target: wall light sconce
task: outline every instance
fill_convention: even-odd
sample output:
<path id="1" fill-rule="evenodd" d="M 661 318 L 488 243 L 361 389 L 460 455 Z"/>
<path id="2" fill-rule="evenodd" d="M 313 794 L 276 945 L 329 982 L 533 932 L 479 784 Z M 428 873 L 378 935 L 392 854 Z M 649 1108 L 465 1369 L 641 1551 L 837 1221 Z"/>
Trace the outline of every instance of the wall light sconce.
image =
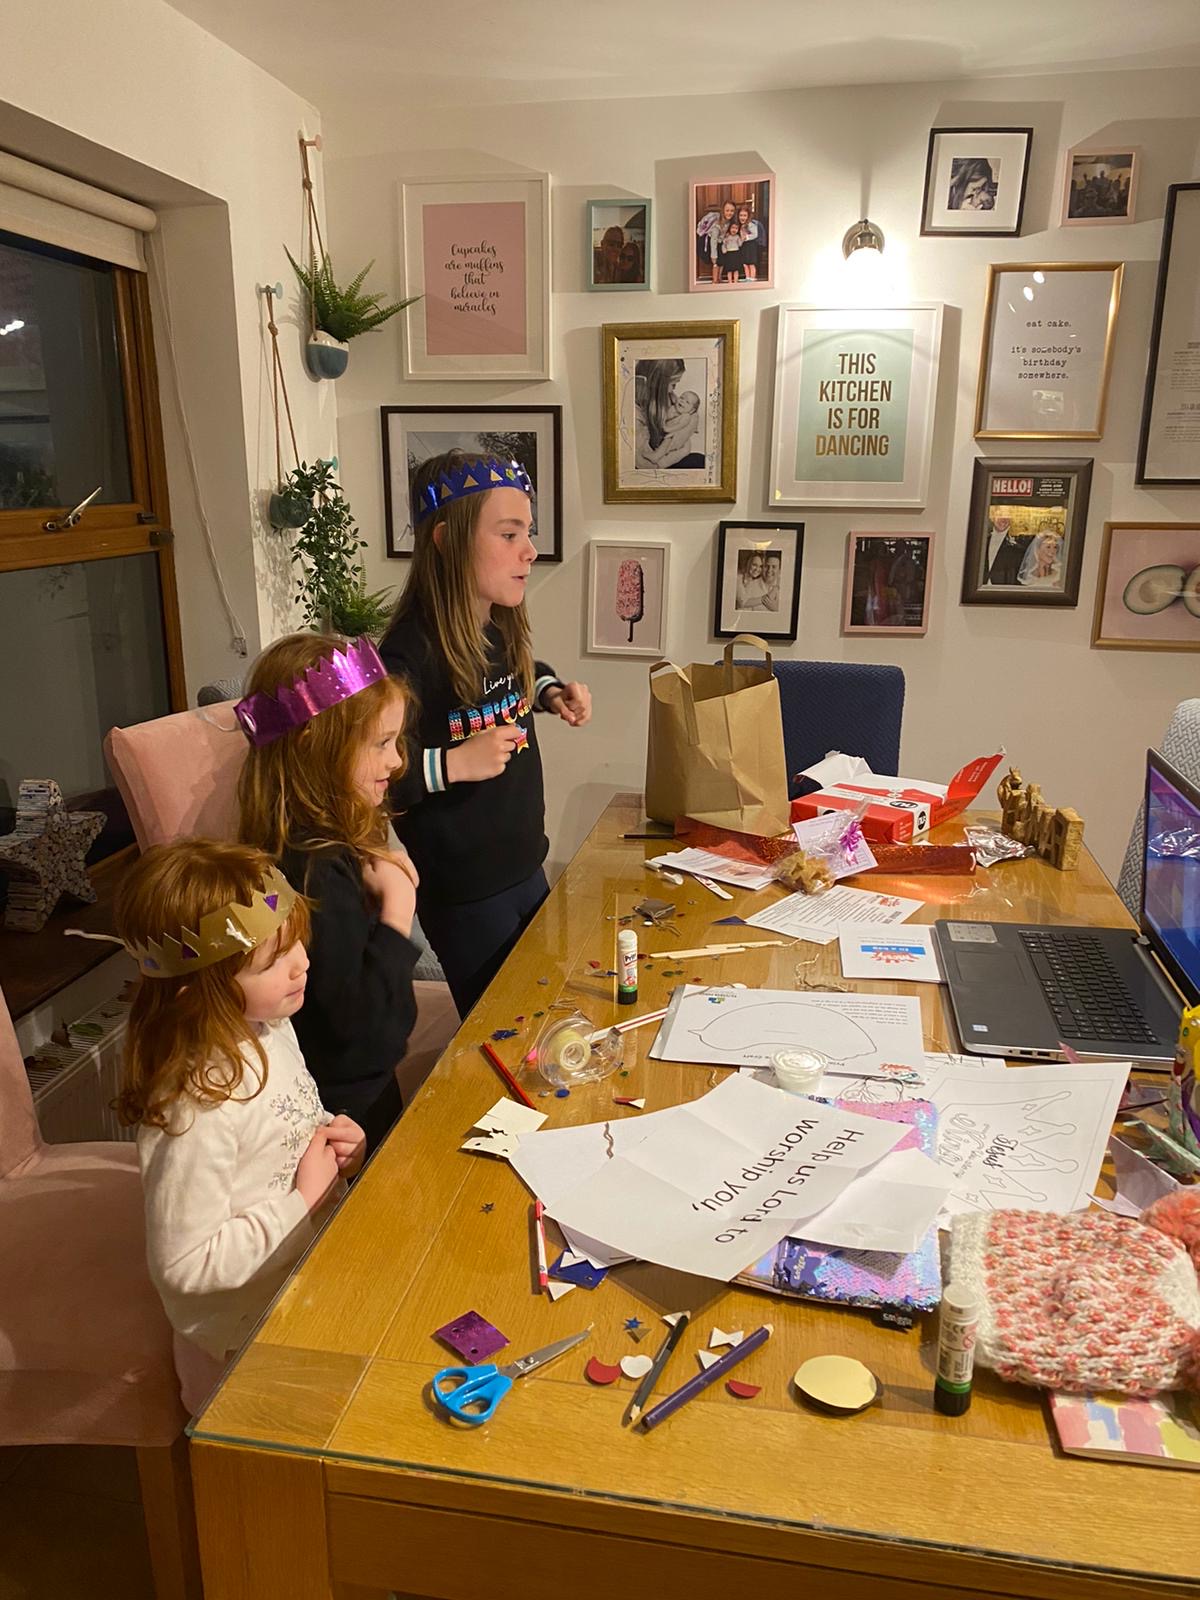
<path id="1" fill-rule="evenodd" d="M 882 253 L 885 243 L 883 232 L 879 227 L 864 217 L 851 226 L 845 233 L 842 243 L 842 252 L 847 261 L 857 250 L 870 249 Z"/>

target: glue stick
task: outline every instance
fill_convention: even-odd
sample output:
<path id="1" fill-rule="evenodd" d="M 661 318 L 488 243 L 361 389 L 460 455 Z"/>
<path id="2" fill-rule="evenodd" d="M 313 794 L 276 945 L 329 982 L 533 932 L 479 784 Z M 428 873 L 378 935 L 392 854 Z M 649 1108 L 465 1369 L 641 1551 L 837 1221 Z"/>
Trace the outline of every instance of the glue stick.
<path id="1" fill-rule="evenodd" d="M 618 1004 L 629 1005 L 636 1002 L 638 991 L 638 940 L 636 931 L 632 929 L 622 929 L 618 935 L 618 983 L 617 996 Z"/>
<path id="2" fill-rule="evenodd" d="M 977 1323 L 980 1309 L 977 1297 L 967 1286 L 951 1283 L 944 1288 L 941 1301 L 939 1343 L 934 1398 L 935 1409 L 946 1416 L 962 1416 L 970 1407 Z"/>

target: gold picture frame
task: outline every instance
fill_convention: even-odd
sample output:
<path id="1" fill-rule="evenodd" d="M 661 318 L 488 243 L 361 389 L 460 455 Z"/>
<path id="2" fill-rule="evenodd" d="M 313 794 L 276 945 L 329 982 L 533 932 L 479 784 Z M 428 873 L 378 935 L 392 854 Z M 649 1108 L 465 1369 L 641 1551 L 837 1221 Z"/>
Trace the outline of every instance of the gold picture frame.
<path id="1" fill-rule="evenodd" d="M 990 264 L 986 296 L 974 428 L 975 439 L 1100 439 L 1104 429 L 1115 330 L 1125 263 L 1107 262 Z M 1001 292 L 1004 277 L 1013 277 L 1012 293 Z"/>
<path id="2" fill-rule="evenodd" d="M 737 491 L 739 324 L 738 320 L 607 324 L 602 327 L 603 443 L 604 502 L 609 503 L 663 503 L 734 502 Z"/>
<path id="3" fill-rule="evenodd" d="M 1196 610 L 1200 576 L 1193 587 L 1188 579 L 1200 573 L 1200 523 L 1174 523 L 1164 519 L 1155 521 L 1112 520 L 1105 523 L 1097 586 L 1091 648 L 1167 651 L 1200 651 L 1200 614 Z M 1130 605 L 1130 592 L 1139 579 L 1147 580 L 1146 601 Z M 1172 581 L 1173 569 L 1184 575 L 1177 590 Z"/>

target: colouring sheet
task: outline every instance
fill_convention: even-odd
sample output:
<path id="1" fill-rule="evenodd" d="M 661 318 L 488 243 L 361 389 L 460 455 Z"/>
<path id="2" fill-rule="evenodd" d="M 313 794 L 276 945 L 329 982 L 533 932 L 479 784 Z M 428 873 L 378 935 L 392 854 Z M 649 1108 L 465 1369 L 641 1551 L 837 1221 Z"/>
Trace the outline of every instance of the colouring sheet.
<path id="1" fill-rule="evenodd" d="M 729 1067 L 769 1067 L 774 1052 L 792 1046 L 807 1046 L 823 1053 L 831 1060 L 827 1077 L 878 1073 L 885 1076 L 898 1067 L 924 1073 L 924 1051 L 919 1001 L 914 998 L 879 995 L 831 994 L 686 985 L 676 990 L 649 1055 L 655 1059 Z"/>

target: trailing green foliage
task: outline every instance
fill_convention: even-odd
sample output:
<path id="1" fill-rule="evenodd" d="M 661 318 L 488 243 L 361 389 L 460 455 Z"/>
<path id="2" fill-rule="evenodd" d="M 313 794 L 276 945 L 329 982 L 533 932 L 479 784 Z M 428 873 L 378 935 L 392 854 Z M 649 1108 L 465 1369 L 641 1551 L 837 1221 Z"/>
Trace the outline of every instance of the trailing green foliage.
<path id="1" fill-rule="evenodd" d="M 332 462 L 319 460 L 311 466 L 303 462 L 289 474 L 283 489 L 300 495 L 313 506 L 310 518 L 292 535 L 290 557 L 299 569 L 297 598 L 304 608 L 304 622 L 317 631 L 333 631 L 354 637 L 381 634 L 391 612 L 391 590 L 367 592 L 360 550 L 366 547 L 341 488 L 334 478 Z"/>
<path id="2" fill-rule="evenodd" d="M 319 264 L 300 265 L 285 248 L 285 252 L 312 306 L 317 327 L 339 341 L 345 342 L 378 327 L 419 297 L 384 306 L 382 293 L 363 292 L 364 281 L 375 262 L 370 262 L 346 287 L 340 287 L 335 280 L 330 257 L 326 253 Z"/>

